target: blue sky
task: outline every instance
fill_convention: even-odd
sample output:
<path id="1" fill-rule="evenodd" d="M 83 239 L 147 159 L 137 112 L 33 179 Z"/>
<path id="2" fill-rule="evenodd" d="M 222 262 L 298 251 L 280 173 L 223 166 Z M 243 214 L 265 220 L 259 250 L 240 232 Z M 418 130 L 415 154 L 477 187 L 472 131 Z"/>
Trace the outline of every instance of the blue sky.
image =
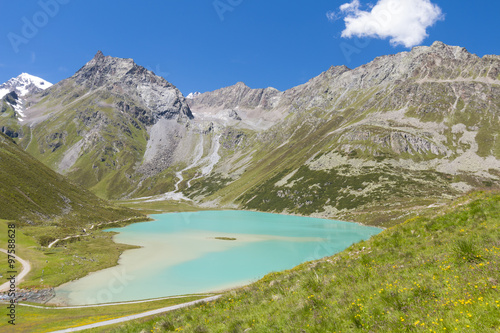
<path id="1" fill-rule="evenodd" d="M 459 45 L 480 56 L 487 54 L 500 54 L 500 2 L 492 0 L 467 1 L 457 0 L 431 0 L 430 5 L 441 12 L 423 12 L 424 17 L 412 17 L 421 26 L 405 25 L 415 11 L 410 6 L 392 17 L 374 14 L 374 7 L 379 9 L 391 2 L 422 5 L 430 0 L 317 0 L 313 1 L 213 0 L 162 0 L 126 1 L 68 0 L 12 1 L 0 0 L 0 83 L 25 71 L 54 83 L 72 75 L 100 50 L 106 55 L 128 58 L 164 77 L 186 94 L 192 91 L 210 91 L 242 81 L 252 88 L 273 87 L 284 90 L 303 83 L 334 65 L 345 65 L 353 69 L 379 56 L 409 50 L 409 44 L 431 45 L 436 39 L 451 45 Z M 385 20 L 381 31 L 366 31 L 365 19 Z M 346 17 L 351 17 L 351 26 L 346 26 Z M 400 36 L 405 29 L 406 36 Z"/>

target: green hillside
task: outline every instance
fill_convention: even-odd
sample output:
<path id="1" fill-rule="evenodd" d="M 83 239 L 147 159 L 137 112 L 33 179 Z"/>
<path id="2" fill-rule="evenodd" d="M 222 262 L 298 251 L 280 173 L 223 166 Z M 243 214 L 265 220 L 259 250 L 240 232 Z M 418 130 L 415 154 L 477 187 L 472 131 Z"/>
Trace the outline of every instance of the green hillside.
<path id="1" fill-rule="evenodd" d="M 500 194 L 476 193 L 455 201 L 446 211 L 435 211 L 432 216 L 414 218 L 387 230 L 365 242 L 361 242 L 334 256 L 303 264 L 289 271 L 270 274 L 255 284 L 230 292 L 218 301 L 186 310 L 182 310 L 142 323 L 134 323 L 116 328 L 112 332 L 165 332 L 172 331 L 195 332 L 449 332 L 499 332 L 500 326 Z"/>
<path id="2" fill-rule="evenodd" d="M 25 229 L 38 228 L 37 237 L 42 244 L 59 236 L 65 236 L 92 224 L 127 219 L 136 217 L 145 218 L 140 214 L 132 210 L 116 207 L 98 198 L 86 189 L 71 183 L 64 177 L 53 171 L 19 148 L 12 139 L 0 133 L 0 219 L 19 221 Z M 42 226 L 44 231 L 40 232 Z"/>
<path id="3" fill-rule="evenodd" d="M 117 102 L 112 95 L 98 91 L 82 99 L 62 111 L 53 115 L 32 130 L 31 134 L 34 138 L 29 145 L 27 140 L 21 143 L 27 145 L 26 150 L 35 157 L 53 169 L 57 170 L 76 183 L 81 185 L 103 198 L 116 198 L 118 193 L 122 194 L 126 190 L 133 186 L 133 182 L 127 175 L 132 174 L 134 165 L 140 157 L 144 154 L 147 138 L 146 130 L 142 124 L 126 113 L 113 112 L 113 109 L 95 105 L 96 100 L 111 103 Z M 82 156 L 75 162 L 73 171 L 69 171 L 59 165 L 67 152 L 60 147 L 75 147 L 76 151 L 83 149 Z M 85 148 L 80 147 L 79 144 L 84 134 L 91 130 L 98 134 L 99 138 L 94 141 Z M 49 102 L 49 109 L 54 108 Z"/>

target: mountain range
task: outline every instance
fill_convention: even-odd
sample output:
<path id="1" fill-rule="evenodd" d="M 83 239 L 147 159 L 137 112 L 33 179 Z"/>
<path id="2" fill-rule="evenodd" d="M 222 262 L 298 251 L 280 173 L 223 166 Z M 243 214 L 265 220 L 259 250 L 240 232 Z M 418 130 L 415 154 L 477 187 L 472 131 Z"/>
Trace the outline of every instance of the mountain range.
<path id="1" fill-rule="evenodd" d="M 187 98 L 172 84 L 129 59 L 105 56 L 100 52 L 72 76 L 43 90 L 31 91 L 23 96 L 22 109 L 16 106 L 20 93 L 10 91 L 1 99 L 0 128 L 26 151 L 49 167 L 105 199 L 186 200 L 202 206 L 248 209 L 353 220 L 375 224 L 387 224 L 405 217 L 415 208 L 442 203 L 473 189 L 498 187 L 500 174 L 500 142 L 498 136 L 500 109 L 500 56 L 490 55 L 479 57 L 460 47 L 435 42 L 432 46 L 415 47 L 411 51 L 376 58 L 372 62 L 354 69 L 336 65 L 302 85 L 283 91 L 272 88 L 252 89 L 241 82 L 212 92 L 190 94 Z"/>

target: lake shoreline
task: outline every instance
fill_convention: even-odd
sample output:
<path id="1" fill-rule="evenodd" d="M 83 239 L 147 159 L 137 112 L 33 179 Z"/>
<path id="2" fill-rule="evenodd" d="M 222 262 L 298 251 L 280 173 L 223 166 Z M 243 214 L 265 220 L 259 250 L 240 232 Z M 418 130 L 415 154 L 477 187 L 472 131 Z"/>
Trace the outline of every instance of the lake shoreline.
<path id="1" fill-rule="evenodd" d="M 259 219 L 265 217 L 272 220 L 277 219 L 278 224 L 273 226 L 276 230 L 270 230 L 268 235 L 256 234 L 250 234 L 247 229 L 249 228 L 248 221 L 241 224 L 245 230 L 245 234 L 235 234 L 235 230 L 224 233 L 215 230 L 211 231 L 211 234 L 199 233 L 191 233 L 189 236 L 185 235 L 187 240 L 194 243 L 193 248 L 197 244 L 204 244 L 205 248 L 208 246 L 213 250 L 209 250 L 209 254 L 203 254 L 203 256 L 207 255 L 211 258 L 216 252 L 225 251 L 235 252 L 242 251 L 241 247 L 249 246 L 252 247 L 255 242 L 265 244 L 273 244 L 271 242 L 279 242 L 275 244 L 278 244 L 285 242 L 292 244 L 305 244 L 303 245 L 294 245 L 300 247 L 309 246 L 311 250 L 303 250 L 301 251 L 308 254 L 307 261 L 315 259 L 319 259 L 329 255 L 332 255 L 340 250 L 340 249 L 323 253 L 316 248 L 328 246 L 326 238 L 321 234 L 322 237 L 304 237 L 303 230 L 300 228 L 309 228 L 309 233 L 318 232 L 318 230 L 314 231 L 313 225 L 318 223 L 328 225 L 327 229 L 321 229 L 321 232 L 332 229 L 335 224 L 336 232 L 340 230 L 344 233 L 351 229 L 355 230 L 367 228 L 351 222 L 347 222 L 307 217 L 294 216 L 278 214 L 273 214 L 256 212 L 229 210 L 224 210 L 222 211 L 207 211 L 187 213 L 189 217 L 183 216 L 184 220 L 177 221 L 176 228 L 183 228 L 185 225 L 196 224 L 195 222 L 188 220 L 195 214 L 208 214 L 209 218 L 213 218 L 217 219 L 218 214 L 228 215 L 231 218 L 238 220 L 238 218 L 232 218 L 233 215 L 243 214 L 254 217 L 258 216 Z M 231 281 L 221 282 L 222 283 L 213 282 L 211 286 L 197 287 L 195 289 L 184 289 L 187 287 L 182 287 L 178 290 L 172 291 L 170 293 L 158 294 L 153 295 L 158 298 L 158 295 L 167 296 L 183 294 L 183 290 L 187 290 L 189 294 L 203 292 L 214 292 L 214 290 L 225 290 L 240 287 L 257 280 L 261 278 L 269 272 L 279 271 L 285 269 L 290 269 L 303 262 L 305 260 L 297 261 L 297 259 L 292 259 L 295 260 L 293 266 L 291 263 L 286 266 L 278 266 L 265 272 L 258 274 L 259 278 L 246 278 L 240 279 L 238 274 L 242 274 L 248 268 L 237 268 L 244 271 L 231 272 L 235 275 L 235 280 L 240 280 L 240 282 Z M 162 257 L 163 262 L 159 269 L 166 269 L 168 270 L 177 265 L 186 265 L 193 269 L 195 268 L 188 265 L 195 265 L 189 261 L 198 260 L 202 252 L 190 251 L 180 253 L 174 248 L 169 248 L 167 252 L 171 254 L 168 258 Z M 126 240 L 118 234 L 113 237 L 113 242 L 124 244 L 129 244 L 137 246 L 150 247 L 153 252 L 161 252 L 159 245 L 162 242 L 166 241 L 165 236 L 156 239 L 153 233 L 148 235 L 148 244 L 140 244 L 138 241 L 138 237 L 135 232 L 133 240 Z M 138 272 L 142 274 L 155 265 L 148 260 L 144 261 L 145 258 L 137 259 L 133 262 L 134 268 L 130 270 L 131 274 Z M 132 259 L 123 259 L 129 257 L 140 256 L 140 254 L 134 253 L 131 251 L 125 251 L 119 258 L 118 265 L 108 269 L 92 273 L 86 277 L 88 279 L 95 279 L 104 271 L 119 267 L 123 262 Z M 211 267 L 204 263 L 198 263 L 206 270 L 204 274 L 207 274 L 211 277 L 207 280 L 215 279 L 213 271 L 226 269 L 222 267 L 230 267 L 231 264 L 225 264 L 216 269 L 217 266 Z M 295 237 L 289 234 L 287 237 L 279 236 L 276 231 L 283 227 L 285 224 L 288 229 L 298 229 L 293 231 L 302 237 Z M 152 228 L 151 223 L 157 222 L 157 215 L 149 215 L 156 221 L 150 222 L 135 223 L 126 227 L 134 229 L 140 227 Z M 80 282 L 85 279 L 85 278 L 78 280 L 82 287 L 83 288 L 76 291 L 71 291 L 73 299 L 84 287 L 94 290 L 98 287 L 93 286 L 95 283 Z M 181 213 L 166 213 L 161 216 L 166 216 L 170 219 L 181 216 L 175 214 L 183 214 Z M 222 241 L 214 238 L 216 237 L 236 238 L 236 240 L 230 241 Z M 286 260 L 291 260 L 290 253 L 286 252 L 282 249 L 281 251 Z M 58 290 L 61 291 L 76 282 L 74 281 L 61 286 Z M 101 291 L 101 296 L 107 293 L 110 298 L 122 296 L 111 295 L 108 291 Z M 371 233 L 374 230 L 378 230 L 377 233 L 382 230 L 379 228 L 368 227 Z M 167 242 L 175 244 L 177 240 L 169 238 Z M 177 276 L 174 268 L 174 272 L 167 273 L 173 276 Z M 210 222 L 205 222 L 211 225 L 214 221 Z M 236 224 L 229 224 L 234 228 Z M 147 293 L 144 295 L 150 297 L 150 294 Z M 234 254 L 228 254 L 230 258 Z M 137 263 L 141 260 L 143 261 L 141 264 Z M 202 285 L 204 285 L 206 281 L 202 281 Z M 182 286 L 183 282 L 177 282 Z M 304 222 L 305 219 L 311 222 Z M 115 233 L 118 230 L 112 229 Z M 259 252 L 258 247 L 255 251 Z M 241 281 L 246 281 L 245 283 L 241 283 Z M 60 291 L 58 296 L 62 295 Z M 293 216 L 292 220 L 288 219 Z M 139 268 L 135 267 L 139 264 Z M 88 294 L 84 296 L 88 298 Z M 136 298 L 140 300 L 144 298 Z M 319 255 L 315 252 L 321 253 Z M 146 261 L 151 264 L 148 265 Z M 179 233 L 176 237 L 179 237 Z M 169 259 L 166 262 L 165 259 Z M 166 291 L 168 288 L 164 288 Z M 128 267 L 133 267 L 129 265 Z M 109 272 L 105 274 L 110 274 Z"/>

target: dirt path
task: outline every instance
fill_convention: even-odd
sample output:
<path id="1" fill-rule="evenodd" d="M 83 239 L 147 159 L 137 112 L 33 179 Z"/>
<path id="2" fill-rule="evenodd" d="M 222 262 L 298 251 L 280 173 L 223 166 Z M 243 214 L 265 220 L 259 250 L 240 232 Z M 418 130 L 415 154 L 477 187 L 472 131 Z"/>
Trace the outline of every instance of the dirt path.
<path id="1" fill-rule="evenodd" d="M 121 323 L 128 321 L 134 320 L 167 312 L 183 308 L 202 303 L 213 301 L 221 297 L 219 294 L 218 296 L 214 296 L 195 301 L 190 302 L 173 306 L 166 307 L 141 313 L 139 314 L 126 316 L 121 318 L 114 319 L 96 323 L 67 329 L 50 332 L 53 333 L 62 333 L 79 331 L 89 329 L 110 325 Z"/>
<path id="2" fill-rule="evenodd" d="M 51 248 L 60 241 L 68 240 L 69 239 L 74 238 L 91 236 L 91 234 L 87 233 L 87 232 L 86 229 L 83 229 L 86 233 L 81 235 L 68 236 L 62 239 L 57 239 L 52 242 L 48 245 L 48 248 Z M 108 222 L 102 222 L 97 224 L 93 224 L 89 229 L 90 230 L 94 229 L 95 226 L 99 226 L 103 225 L 110 224 L 125 222 L 135 219 L 137 219 L 137 217 L 133 217 L 123 220 L 119 220 Z"/>
<path id="3" fill-rule="evenodd" d="M 123 305 L 134 304 L 154 302 L 163 300 L 172 299 L 186 298 L 195 296 L 198 297 L 210 297 L 214 295 L 182 295 L 180 296 L 170 296 L 161 298 L 142 300 L 137 301 L 119 302 L 112 303 L 96 304 L 89 305 L 71 306 L 41 306 L 29 304 L 19 303 L 18 305 L 22 306 L 42 309 L 55 310 L 73 309 L 90 308 L 101 307 L 112 306 Z"/>
<path id="4" fill-rule="evenodd" d="M 31 266 L 29 262 L 22 259 L 18 256 L 14 254 L 12 254 L 17 261 L 22 264 L 23 268 L 21 272 L 20 273 L 16 275 L 16 287 L 30 271 L 31 270 Z M 0 285 L 0 292 L 8 291 L 10 288 L 10 281 L 8 281 Z M 0 251 L 6 253 L 4 254 L 8 254 L 8 251 L 4 249 L 0 249 Z"/>

